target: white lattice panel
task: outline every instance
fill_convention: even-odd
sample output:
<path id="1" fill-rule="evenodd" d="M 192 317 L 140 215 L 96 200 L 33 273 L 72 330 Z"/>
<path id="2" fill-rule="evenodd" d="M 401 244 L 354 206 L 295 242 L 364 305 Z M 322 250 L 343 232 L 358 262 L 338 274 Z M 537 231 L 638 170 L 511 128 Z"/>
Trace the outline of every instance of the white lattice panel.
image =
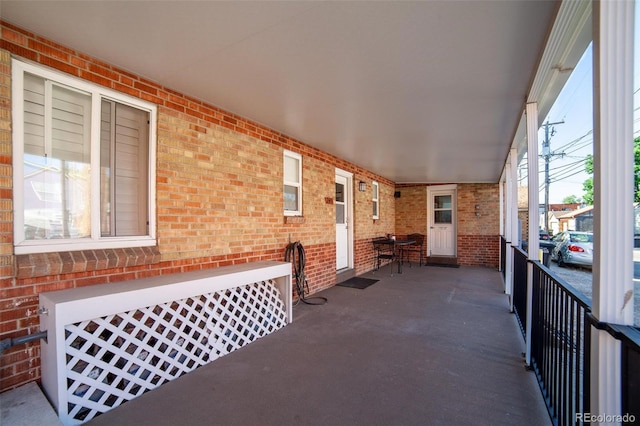
<path id="1" fill-rule="evenodd" d="M 224 296 L 217 294 L 209 300 L 212 320 L 208 322 L 209 333 L 209 344 L 211 348 L 209 359 L 213 360 L 241 347 L 286 325 L 286 312 L 282 303 L 276 287 L 272 285 L 255 285 L 235 288 L 227 291 Z"/>
<path id="2" fill-rule="evenodd" d="M 94 318 L 64 325 L 64 387 L 64 398 L 60 398 L 59 415 L 64 424 L 79 424 L 220 357 L 244 346 L 286 325 L 290 318 L 289 307 L 284 303 L 289 300 L 281 294 L 282 285 L 275 278 L 248 284 Z"/>

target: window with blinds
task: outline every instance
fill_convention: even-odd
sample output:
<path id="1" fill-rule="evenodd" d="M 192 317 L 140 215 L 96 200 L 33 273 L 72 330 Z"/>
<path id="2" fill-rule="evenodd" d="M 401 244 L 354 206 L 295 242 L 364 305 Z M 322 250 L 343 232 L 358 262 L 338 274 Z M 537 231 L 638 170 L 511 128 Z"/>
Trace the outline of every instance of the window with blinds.
<path id="1" fill-rule="evenodd" d="M 379 183 L 373 180 L 372 185 L 372 214 L 373 219 L 379 219 L 380 212 L 379 209 Z"/>
<path id="2" fill-rule="evenodd" d="M 148 166 L 148 113 L 110 100 L 103 100 L 101 111 L 101 157 L 101 181 L 100 186 L 101 202 L 100 209 L 101 236 L 109 236 L 145 235 L 147 231 L 147 211 L 148 199 L 147 192 Z"/>
<path id="3" fill-rule="evenodd" d="M 73 250 L 107 246 L 111 248 L 154 244 L 151 224 L 153 219 L 152 186 L 154 134 L 152 124 L 155 120 L 155 106 L 122 95 L 94 85 L 14 60 L 13 64 L 14 164 L 14 184 L 24 190 L 16 195 L 15 242 L 17 254 L 24 253 Z"/>
<path id="4" fill-rule="evenodd" d="M 284 177 L 284 214 L 287 216 L 302 216 L 302 156 L 293 152 L 285 150 L 283 159 Z"/>

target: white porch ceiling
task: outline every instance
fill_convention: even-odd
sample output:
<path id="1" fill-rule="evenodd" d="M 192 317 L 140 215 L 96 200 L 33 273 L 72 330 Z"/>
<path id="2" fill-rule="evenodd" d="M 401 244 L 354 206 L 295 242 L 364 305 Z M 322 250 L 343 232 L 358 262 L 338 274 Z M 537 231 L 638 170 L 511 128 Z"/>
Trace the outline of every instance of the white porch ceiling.
<path id="1" fill-rule="evenodd" d="M 1 0 L 0 15 L 3 20 L 166 86 L 260 123 L 399 183 L 498 182 L 523 111 L 525 102 L 559 4 L 552 1 L 322 1 L 23 1 Z"/>

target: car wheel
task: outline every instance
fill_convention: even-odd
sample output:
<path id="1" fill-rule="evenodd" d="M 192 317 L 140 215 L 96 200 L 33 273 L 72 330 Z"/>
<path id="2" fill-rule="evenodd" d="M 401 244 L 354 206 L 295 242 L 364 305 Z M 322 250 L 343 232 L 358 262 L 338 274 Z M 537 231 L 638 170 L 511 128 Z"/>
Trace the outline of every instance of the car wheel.
<path id="1" fill-rule="evenodd" d="M 557 263 L 559 267 L 565 267 L 566 264 L 565 263 L 562 257 L 562 253 L 561 255 L 560 251 L 557 255 Z"/>

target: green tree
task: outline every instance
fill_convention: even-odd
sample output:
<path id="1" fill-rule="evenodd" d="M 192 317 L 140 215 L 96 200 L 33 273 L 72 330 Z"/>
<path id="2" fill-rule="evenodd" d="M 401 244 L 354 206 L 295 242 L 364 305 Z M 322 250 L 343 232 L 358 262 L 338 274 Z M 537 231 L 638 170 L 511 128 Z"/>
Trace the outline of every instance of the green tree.
<path id="1" fill-rule="evenodd" d="M 583 184 L 583 192 L 584 190 L 583 202 L 589 205 L 593 205 L 593 157 L 590 153 L 585 160 L 585 171 L 591 175 Z M 640 202 L 640 137 L 634 139 L 634 202 Z"/>
<path id="2" fill-rule="evenodd" d="M 578 204 L 582 202 L 581 198 L 580 198 L 575 195 L 570 195 L 566 197 L 561 201 L 565 204 Z"/>
<path id="3" fill-rule="evenodd" d="M 583 183 L 583 192 L 584 190 L 583 199 L 584 203 L 588 205 L 593 205 L 594 188 L 593 183 L 593 155 L 589 154 L 585 161 L 585 171 L 592 176 L 588 177 Z"/>

